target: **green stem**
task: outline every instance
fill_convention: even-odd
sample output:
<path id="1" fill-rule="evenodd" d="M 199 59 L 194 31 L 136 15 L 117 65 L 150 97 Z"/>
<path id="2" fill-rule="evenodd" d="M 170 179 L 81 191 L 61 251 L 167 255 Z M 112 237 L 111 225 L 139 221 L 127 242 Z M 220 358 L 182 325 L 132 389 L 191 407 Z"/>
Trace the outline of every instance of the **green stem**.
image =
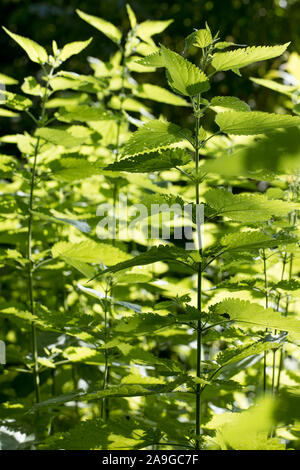
<path id="1" fill-rule="evenodd" d="M 265 250 L 263 250 L 263 260 L 264 272 L 265 292 L 265 307 L 267 310 L 269 301 L 268 286 L 267 272 L 266 257 Z M 264 354 L 263 369 L 263 388 L 264 394 L 266 393 L 267 383 L 267 353 L 265 350 Z M 268 329 L 266 329 L 267 333 Z"/>
<path id="2" fill-rule="evenodd" d="M 272 374 L 272 393 L 274 396 L 275 392 L 275 383 L 276 363 L 276 354 L 277 350 L 275 348 L 273 351 L 273 355 Z M 285 269 L 287 262 L 287 253 L 285 253 L 283 261 L 281 277 L 281 281 L 284 279 Z M 281 295 L 279 292 L 277 299 L 277 311 L 279 311 L 281 296 Z M 275 330 L 275 335 L 277 334 L 277 330 Z"/>
<path id="3" fill-rule="evenodd" d="M 37 161 L 39 148 L 40 138 L 38 138 L 35 146 L 34 155 L 34 159 L 31 177 L 30 189 L 29 206 L 28 230 L 27 235 L 27 248 L 28 270 L 28 286 L 29 296 L 30 310 L 33 316 L 35 313 L 34 299 L 33 286 L 33 272 L 32 249 L 32 232 L 33 218 L 32 214 L 34 193 Z M 39 378 L 38 363 L 37 340 L 37 336 L 35 324 L 32 321 L 31 326 L 32 357 L 33 361 L 33 375 L 35 394 L 36 403 L 40 403 Z"/>
<path id="4" fill-rule="evenodd" d="M 276 387 L 276 391 L 278 394 L 280 387 L 280 382 L 282 369 L 284 362 L 284 357 L 285 353 L 283 348 L 282 346 L 280 353 L 280 359 L 278 369 L 278 374 Z M 294 257 L 293 252 L 290 256 L 289 267 L 289 272 L 288 279 L 290 280 L 292 279 L 293 269 L 293 259 Z M 292 199 L 298 196 L 298 182 L 299 181 L 295 180 L 292 190 Z M 296 210 L 293 215 L 292 215 L 290 219 L 290 224 L 291 222 L 293 226 L 297 226 L 297 222 L 298 214 Z M 287 295 L 287 298 L 285 310 L 285 316 L 289 315 L 288 314 L 289 306 L 289 298 Z"/>
<path id="5" fill-rule="evenodd" d="M 105 288 L 104 309 L 104 339 L 105 345 L 106 346 L 107 341 L 108 337 L 108 299 L 109 287 L 109 283 L 107 280 L 106 290 Z M 108 352 L 106 348 L 107 347 L 105 347 L 104 352 L 105 359 L 105 363 L 103 381 L 103 385 L 102 387 L 104 391 L 106 389 L 108 384 L 109 368 L 108 362 L 109 362 Z M 104 398 L 103 398 L 101 406 L 101 418 L 103 419 L 107 419 L 109 415 L 108 399 Z"/>
<path id="6" fill-rule="evenodd" d="M 202 346 L 202 324 L 201 320 L 202 304 L 202 274 L 203 270 L 202 259 L 203 252 L 202 248 L 201 231 L 201 220 L 199 220 L 200 213 L 196 216 L 197 228 L 197 237 L 199 245 L 198 247 L 200 258 L 200 262 L 198 263 L 197 286 L 197 307 L 200 313 L 200 320 L 197 321 L 197 343 L 196 366 L 196 372 L 197 378 L 201 378 Z M 201 93 L 198 93 L 196 103 L 192 100 L 195 119 L 195 162 L 196 180 L 195 184 L 196 200 L 196 212 L 200 207 L 199 184 L 199 149 L 205 145 L 206 141 L 199 142 L 200 121 L 203 113 L 201 109 Z M 197 451 L 200 447 L 201 423 L 201 388 L 199 383 L 196 387 L 195 433 L 196 437 L 195 442 L 195 447 Z M 203 51 L 202 63 L 200 65 L 204 73 L 205 71 L 208 57 L 211 51 L 211 46 Z"/>
<path id="7" fill-rule="evenodd" d="M 200 101 L 201 95 L 198 93 L 195 117 L 195 139 L 196 143 L 195 148 L 195 158 L 196 180 L 195 188 L 196 196 L 196 210 L 198 210 L 200 204 L 198 175 L 199 171 L 199 148 L 200 112 Z M 200 446 L 200 441 L 199 437 L 201 433 L 201 395 L 200 384 L 197 384 L 196 388 L 195 433 L 196 436 L 195 447 L 198 450 Z M 202 356 L 201 358 L 202 346 L 202 327 L 201 320 L 198 320 L 197 325 L 197 338 L 196 371 L 197 378 L 201 378 L 201 364 Z M 202 306 L 202 262 L 200 261 L 198 265 L 197 284 L 197 307 L 201 316 Z M 197 236 L 199 244 L 199 255 L 202 260 L 201 226 L 201 221 L 197 220 Z"/>
<path id="8" fill-rule="evenodd" d="M 276 393 L 278 393 L 280 388 L 280 382 L 282 369 L 284 358 L 284 347 L 282 347 L 280 351 L 280 355 L 278 369 L 277 381 L 276 388 Z"/>
<path id="9" fill-rule="evenodd" d="M 125 70 L 126 66 L 125 63 L 125 59 L 126 61 L 124 48 L 120 45 L 120 51 L 122 55 L 121 63 L 122 69 L 121 82 L 120 105 L 120 114 L 123 110 L 123 105 L 125 97 Z M 121 119 L 118 119 L 117 128 L 117 132 L 115 148 L 115 162 L 119 161 L 120 145 L 121 126 L 122 122 Z M 116 206 L 118 194 L 118 181 L 115 179 L 113 187 L 113 205 L 114 215 L 116 218 Z M 116 241 L 118 230 L 118 222 L 115 218 L 116 222 L 116 229 L 114 235 L 113 242 L 114 246 Z"/>
<path id="10" fill-rule="evenodd" d="M 280 388 L 280 382 L 282 369 L 284 361 L 284 351 L 283 346 L 280 351 L 280 356 L 278 368 L 278 372 L 276 388 L 276 393 L 278 393 Z M 290 262 L 289 269 L 289 275 L 288 277 L 290 281 L 292 279 L 293 261 L 293 254 L 291 254 L 289 264 Z M 287 316 L 288 315 L 289 303 L 287 300 L 285 311 L 285 316 Z"/>
<path id="11" fill-rule="evenodd" d="M 27 243 L 28 276 L 28 290 L 29 296 L 30 312 L 35 316 L 34 292 L 33 287 L 33 273 L 34 269 L 32 257 L 32 241 L 33 219 L 33 208 L 37 166 L 37 159 L 39 154 L 40 142 L 40 137 L 38 137 L 34 149 L 34 158 L 31 177 L 28 213 L 29 211 L 28 220 Z M 31 326 L 32 360 L 33 358 L 33 375 L 35 394 L 35 399 L 38 404 L 40 401 L 40 386 L 39 375 L 38 360 L 37 337 L 37 331 L 34 323 L 32 321 Z M 45 117 L 46 106 L 47 98 L 48 100 L 49 82 L 54 70 L 53 67 L 49 74 L 46 85 L 44 95 L 42 100 L 40 122 L 36 126 L 42 125 Z"/>

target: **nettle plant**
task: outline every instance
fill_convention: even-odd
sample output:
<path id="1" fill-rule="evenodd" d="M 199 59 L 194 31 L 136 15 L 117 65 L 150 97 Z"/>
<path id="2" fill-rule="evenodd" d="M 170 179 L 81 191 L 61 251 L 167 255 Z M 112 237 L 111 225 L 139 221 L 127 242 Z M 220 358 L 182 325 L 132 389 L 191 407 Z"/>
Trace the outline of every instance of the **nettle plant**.
<path id="1" fill-rule="evenodd" d="M 279 219 L 300 206 L 275 198 L 278 192 L 269 190 L 268 197 L 256 194 L 234 194 L 224 189 L 212 189 L 205 193 L 207 220 L 213 220 L 221 216 L 241 224 L 237 232 L 228 234 L 234 228 L 229 226 L 220 231 L 227 234 L 219 239 L 217 244 L 210 246 L 204 252 L 201 241 L 198 255 L 167 247 L 154 248 L 134 259 L 109 268 L 106 272 L 115 272 L 126 267 L 172 258 L 173 263 L 185 264 L 197 273 L 197 310 L 190 314 L 191 305 L 180 301 L 187 314 L 179 322 L 195 320 L 189 324 L 196 332 L 197 350 L 196 354 L 195 401 L 195 434 L 192 439 L 196 449 L 200 447 L 201 435 L 201 396 L 214 378 L 214 386 L 223 382 L 218 377 L 222 375 L 224 367 L 248 358 L 263 353 L 264 358 L 263 373 L 263 390 L 267 390 L 267 350 L 273 350 L 272 388 L 274 393 L 276 363 L 275 352 L 283 342 L 286 334 L 276 336 L 277 330 L 288 331 L 288 327 L 279 327 L 276 321 L 282 322 L 279 305 L 282 294 L 276 290 L 289 285 L 283 282 L 287 252 L 297 250 L 297 237 L 291 234 L 291 230 L 280 230 L 277 223 L 274 228 L 269 223 L 274 215 Z M 139 62 L 148 66 L 165 67 L 169 85 L 173 91 L 190 97 L 195 119 L 194 136 L 174 124 L 163 121 L 152 121 L 136 132 L 125 147 L 124 160 L 110 168 L 130 170 L 130 165 L 141 163 L 159 151 L 163 160 L 165 148 L 176 147 L 185 140 L 194 148 L 194 163 L 180 172 L 195 186 L 195 203 L 200 204 L 200 185 L 207 176 L 207 168 L 199 165 L 200 155 L 207 142 L 221 132 L 230 135 L 254 135 L 268 133 L 278 128 L 287 128 L 299 125 L 299 119 L 291 116 L 252 112 L 247 104 L 234 97 L 215 97 L 208 100 L 201 96 L 210 89 L 209 76 L 205 74 L 207 67 L 212 66 L 211 78 L 216 72 L 232 70 L 238 74 L 241 67 L 263 59 L 271 58 L 283 52 L 286 46 L 239 49 L 227 52 L 218 52 L 233 45 L 222 43 L 213 37 L 208 27 L 204 30 L 197 31 L 187 38 L 186 49 L 193 44 L 202 50 L 201 66 L 197 67 L 179 55 L 162 46 L 160 51 Z M 232 262 L 233 252 L 235 259 L 240 252 L 242 261 L 247 251 L 248 261 L 252 253 L 261 254 L 263 278 L 251 276 L 242 280 L 236 275 L 234 280 L 222 282 L 214 288 L 229 288 L 236 291 L 247 290 L 252 292 L 254 297 L 265 297 L 265 310 L 260 305 L 230 297 L 214 305 L 208 295 L 210 314 L 203 312 L 203 278 L 212 264 L 221 257 L 230 259 L 230 268 L 238 273 L 238 264 Z M 232 320 L 248 324 L 265 325 L 267 334 L 256 342 L 219 354 L 216 361 L 204 361 L 205 369 L 201 371 L 203 333 L 228 323 L 232 329 Z M 267 259 L 266 250 L 271 250 L 269 257 L 277 253 L 279 246 L 285 253 L 280 282 L 269 287 L 267 273 Z M 213 134 L 208 135 L 201 125 L 201 119 L 209 108 L 217 113 L 215 121 L 220 129 Z M 159 306 L 174 314 L 174 303 L 168 301 Z M 291 328 L 290 333 L 296 335 L 299 327 L 297 321 L 288 321 Z M 270 293 L 275 291 L 273 305 L 277 305 L 273 310 L 269 309 Z M 268 331 L 268 327 L 276 331 L 273 337 Z M 283 363 L 280 359 L 278 377 Z M 263 226 L 265 231 L 257 230 L 258 226 Z M 197 231 L 201 234 L 201 228 L 198 224 Z M 251 328 L 249 339 L 254 335 Z M 300 287 L 296 281 L 295 290 Z M 157 170 L 153 164 L 152 171 Z"/>
<path id="2" fill-rule="evenodd" d="M 297 215 L 299 208 L 299 185 L 295 160 L 299 153 L 299 116 L 252 111 L 247 103 L 235 97 L 211 95 L 215 77 L 225 80 L 225 72 L 240 74 L 240 68 L 282 55 L 289 45 L 245 48 L 221 40 L 206 27 L 187 36 L 183 56 L 165 47 L 155 45 L 152 36 L 163 31 L 170 22 L 145 21 L 139 24 L 131 8 L 127 6 L 130 28 L 126 37 L 111 23 L 79 11 L 79 16 L 111 39 L 118 49 L 109 62 L 88 58 L 94 75 L 80 75 L 59 70 L 63 61 L 87 47 L 90 40 L 68 44 L 59 50 L 54 41 L 52 55 L 32 40 L 7 32 L 24 48 L 30 59 L 42 65 L 41 81 L 27 77 L 21 90 L 34 98 L 5 91 L 4 114 L 24 110 L 34 123 L 34 132 L 1 137 L 3 144 L 16 143 L 19 156 L 1 155 L 3 228 L 1 233 L 3 276 L 0 311 L 3 330 L 1 338 L 7 342 L 8 362 L 1 380 L 3 397 L 0 409 L 3 447 L 57 449 L 272 449 L 297 448 L 298 397 L 297 393 L 300 331 L 297 307 L 299 303 Z M 130 204 L 143 203 L 144 208 L 191 205 L 196 248 L 186 250 L 186 241 L 174 236 L 181 222 L 173 218 L 170 240 L 150 240 L 148 232 L 131 231 L 122 241 L 117 237 L 120 223 L 126 222 L 124 213 L 115 214 L 120 193 L 127 196 Z M 189 108 L 194 130 L 154 117 L 145 99 Z M 110 217 L 116 222 L 113 239 L 99 240 L 97 206 L 110 203 Z M 132 75 L 151 71 L 164 67 L 170 91 L 149 83 L 138 84 Z M 160 213 L 155 223 L 162 229 L 168 222 Z M 41 102 L 39 113 L 32 111 L 32 100 Z M 286 161 L 293 161 L 295 174 L 290 176 Z M 192 49 L 195 64 L 185 57 Z M 204 203 L 204 221 L 197 210 Z M 23 432 L 21 442 L 15 431 Z M 208 131 L 213 117 L 213 132 Z M 31 353 L 27 350 L 30 335 Z"/>

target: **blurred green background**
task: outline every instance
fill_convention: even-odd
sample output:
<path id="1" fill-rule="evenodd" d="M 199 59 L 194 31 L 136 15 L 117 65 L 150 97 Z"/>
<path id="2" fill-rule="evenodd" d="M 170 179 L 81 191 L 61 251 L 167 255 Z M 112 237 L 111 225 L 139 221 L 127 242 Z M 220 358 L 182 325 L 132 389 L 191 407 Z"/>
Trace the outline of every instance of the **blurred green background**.
<path id="1" fill-rule="evenodd" d="M 140 22 L 149 19 L 156 20 L 175 19 L 170 27 L 161 35 L 154 38 L 158 41 L 182 53 L 185 37 L 195 28 L 202 28 L 207 21 L 213 33 L 220 31 L 220 37 L 224 40 L 250 45 L 271 45 L 292 41 L 288 51 L 300 51 L 300 0 L 294 0 L 221 0 L 217 1 L 205 0 L 174 1 L 170 0 L 132 0 L 130 4 L 134 10 Z M 94 29 L 80 19 L 75 12 L 76 8 L 109 20 L 126 31 L 129 26 L 125 8 L 126 0 L 57 0 L 39 1 L 1 0 L 2 23 L 12 31 L 34 39 L 48 48 L 54 38 L 60 47 L 67 42 L 86 39 L 93 34 L 94 40 L 83 54 L 76 56 L 68 62 L 66 69 L 89 74 L 89 67 L 86 59 L 88 55 L 107 60 L 115 50 L 114 44 L 98 31 Z M 280 59 L 257 64 L 244 70 L 242 79 L 232 74 L 228 74 L 226 81 L 219 82 L 216 76 L 214 93 L 224 95 L 234 95 L 247 101 L 253 109 L 257 108 L 262 111 L 273 111 L 279 99 L 276 93 L 254 85 L 246 78 L 250 75 L 263 76 L 270 67 L 277 68 L 284 59 Z M 35 74 L 38 70 L 38 65 L 30 63 L 21 48 L 2 31 L 0 35 L 1 72 L 19 79 L 21 83 L 25 76 Z M 150 77 L 140 73 L 138 79 L 155 83 L 165 84 L 162 70 Z M 6 119 L 0 119 L 5 132 L 16 130 L 18 124 Z M 177 111 L 167 108 L 167 117 L 175 122 L 184 119 L 184 113 L 181 117 L 171 115 Z"/>

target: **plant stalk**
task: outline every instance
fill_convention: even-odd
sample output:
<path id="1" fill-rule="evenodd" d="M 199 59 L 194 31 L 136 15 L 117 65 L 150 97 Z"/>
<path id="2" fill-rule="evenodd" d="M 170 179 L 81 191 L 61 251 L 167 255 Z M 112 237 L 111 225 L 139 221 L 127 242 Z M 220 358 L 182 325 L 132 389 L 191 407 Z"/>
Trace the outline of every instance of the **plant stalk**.
<path id="1" fill-rule="evenodd" d="M 30 311 L 34 316 L 35 314 L 33 279 L 33 273 L 34 269 L 32 257 L 32 242 L 33 220 L 33 213 L 32 215 L 34 200 L 34 194 L 36 181 L 37 161 L 40 145 L 40 137 L 38 137 L 34 149 L 34 158 L 31 175 L 29 202 L 28 212 L 29 211 L 28 221 L 27 242 L 28 277 L 28 289 L 29 297 Z M 39 373 L 38 360 L 37 337 L 37 333 L 34 321 L 31 324 L 31 342 L 33 365 L 33 377 L 36 403 L 40 403 L 40 386 Z M 40 120 L 34 122 L 37 122 L 37 127 L 43 124 L 45 116 L 46 104 L 48 98 L 49 82 L 55 68 L 52 67 L 47 80 L 44 94 L 42 100 Z"/>
<path id="2" fill-rule="evenodd" d="M 196 196 L 196 210 L 198 212 L 200 203 L 198 174 L 199 172 L 199 140 L 200 118 L 200 100 L 201 96 L 199 93 L 197 99 L 197 106 L 195 116 L 195 138 L 196 142 L 195 149 L 195 160 L 196 178 L 197 178 L 195 186 Z M 196 438 L 195 447 L 198 451 L 200 447 L 201 421 L 201 393 L 200 384 L 196 384 L 196 401 L 195 432 Z M 202 327 L 201 320 L 198 320 L 197 325 L 197 339 L 196 372 L 197 378 L 201 378 L 201 364 L 202 356 L 201 358 L 202 348 Z M 197 285 L 197 306 L 201 317 L 202 303 L 202 263 L 201 260 L 198 264 Z M 197 236 L 199 244 L 199 255 L 202 260 L 201 222 L 197 218 Z"/>
<path id="3" fill-rule="evenodd" d="M 275 392 L 275 383 L 276 363 L 276 354 L 277 350 L 275 348 L 273 351 L 273 355 L 272 374 L 272 393 L 274 396 Z M 285 253 L 283 261 L 281 277 L 281 282 L 284 278 L 285 270 L 287 262 L 287 253 Z M 281 294 L 279 292 L 277 299 L 277 310 L 279 313 L 280 302 L 281 298 Z M 277 334 L 277 330 L 275 330 L 275 335 Z"/>
<path id="4" fill-rule="evenodd" d="M 30 189 L 29 206 L 28 230 L 27 237 L 27 248 L 28 270 L 28 288 L 29 294 L 30 310 L 33 316 L 35 313 L 34 299 L 33 286 L 33 272 L 32 249 L 32 233 L 33 217 L 32 215 L 34 192 L 37 161 L 38 154 L 40 141 L 40 138 L 38 138 L 35 146 L 34 155 L 34 159 L 31 177 Z M 35 397 L 36 403 L 40 402 L 39 378 L 38 363 L 37 341 L 37 337 L 36 328 L 33 321 L 31 324 L 31 333 L 33 368 L 33 377 L 35 393 Z"/>
<path id="5" fill-rule="evenodd" d="M 278 369 L 278 374 L 277 378 L 276 391 L 278 393 L 280 388 L 280 384 L 281 374 L 284 363 L 284 359 L 285 353 L 283 347 L 282 347 L 280 351 L 280 357 Z M 293 261 L 294 257 L 293 253 L 291 253 L 289 261 L 289 270 L 288 279 L 290 280 L 292 279 L 293 271 Z M 298 196 L 298 183 L 296 179 L 292 188 L 292 200 L 293 198 Z M 290 223 L 294 226 L 296 226 L 297 222 L 298 214 L 296 210 L 290 217 Z M 289 315 L 288 314 L 289 308 L 289 296 L 287 296 L 287 299 L 285 309 L 285 316 Z"/>
<path id="6" fill-rule="evenodd" d="M 269 303 L 268 282 L 267 275 L 267 270 L 266 257 L 265 250 L 263 250 L 263 262 L 264 272 L 265 292 L 265 307 L 267 310 Z M 263 372 L 263 390 L 264 394 L 266 393 L 267 385 L 267 353 L 268 352 L 264 351 Z M 267 333 L 268 329 L 266 329 Z"/>
<path id="7" fill-rule="evenodd" d="M 109 285 L 109 281 L 107 281 L 107 285 L 105 290 L 104 307 L 104 336 L 105 346 L 107 342 L 108 336 L 107 337 L 108 329 L 108 301 Z M 104 391 L 106 389 L 108 384 L 109 370 L 108 360 L 109 360 L 107 348 L 105 347 L 104 351 L 105 361 L 103 381 L 103 385 L 102 387 Z M 101 411 L 101 418 L 106 420 L 108 418 L 109 414 L 108 399 L 103 398 L 102 400 Z"/>

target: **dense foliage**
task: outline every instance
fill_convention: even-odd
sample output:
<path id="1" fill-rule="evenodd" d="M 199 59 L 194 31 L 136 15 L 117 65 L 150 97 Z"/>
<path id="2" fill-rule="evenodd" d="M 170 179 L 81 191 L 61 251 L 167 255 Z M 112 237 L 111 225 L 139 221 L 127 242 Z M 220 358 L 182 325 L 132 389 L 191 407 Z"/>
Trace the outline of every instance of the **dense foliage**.
<path id="1" fill-rule="evenodd" d="M 299 291 L 299 250 L 297 218 L 299 199 L 300 113 L 298 95 L 300 87 L 300 57 L 294 52 L 288 56 L 288 44 L 248 47 L 226 40 L 206 24 L 186 37 L 183 51 L 156 44 L 156 36 L 167 29 L 172 20 L 139 21 L 130 5 L 126 6 L 130 29 L 126 31 L 87 11 L 77 10 L 78 17 L 89 25 L 94 37 L 61 45 L 53 41 L 51 50 L 4 27 L 5 32 L 22 48 L 38 70 L 19 83 L 12 76 L 0 75 L 7 89 L 2 91 L 1 114 L 20 129 L 24 121 L 23 132 L 2 135 L 1 170 L 1 258 L 0 339 L 6 342 L 7 361 L 2 367 L 0 379 L 0 448 L 63 449 L 299 449 Z M 285 71 L 274 69 L 263 78 L 251 76 L 250 87 L 268 89 L 280 98 L 280 113 L 251 110 L 251 100 L 215 93 L 215 84 L 241 78 L 241 68 L 283 56 Z M 89 56 L 87 72 L 69 72 L 67 59 L 84 53 L 104 36 L 116 47 L 109 61 Z M 191 209 L 190 231 L 178 213 L 189 205 Z M 157 112 L 159 104 L 172 108 L 173 123 Z M 118 204 L 124 200 L 141 214 L 124 210 Z M 191 231 L 196 234 L 193 249 L 186 249 Z M 177 216 L 165 217 L 171 205 L 176 205 Z M 115 238 L 103 229 L 106 222 L 113 227 Z M 139 207 L 160 209 L 149 216 Z M 184 224 L 185 238 L 176 236 Z M 129 229 L 123 232 L 124 224 L 129 221 Z M 103 203 L 110 214 L 103 214 Z"/>

